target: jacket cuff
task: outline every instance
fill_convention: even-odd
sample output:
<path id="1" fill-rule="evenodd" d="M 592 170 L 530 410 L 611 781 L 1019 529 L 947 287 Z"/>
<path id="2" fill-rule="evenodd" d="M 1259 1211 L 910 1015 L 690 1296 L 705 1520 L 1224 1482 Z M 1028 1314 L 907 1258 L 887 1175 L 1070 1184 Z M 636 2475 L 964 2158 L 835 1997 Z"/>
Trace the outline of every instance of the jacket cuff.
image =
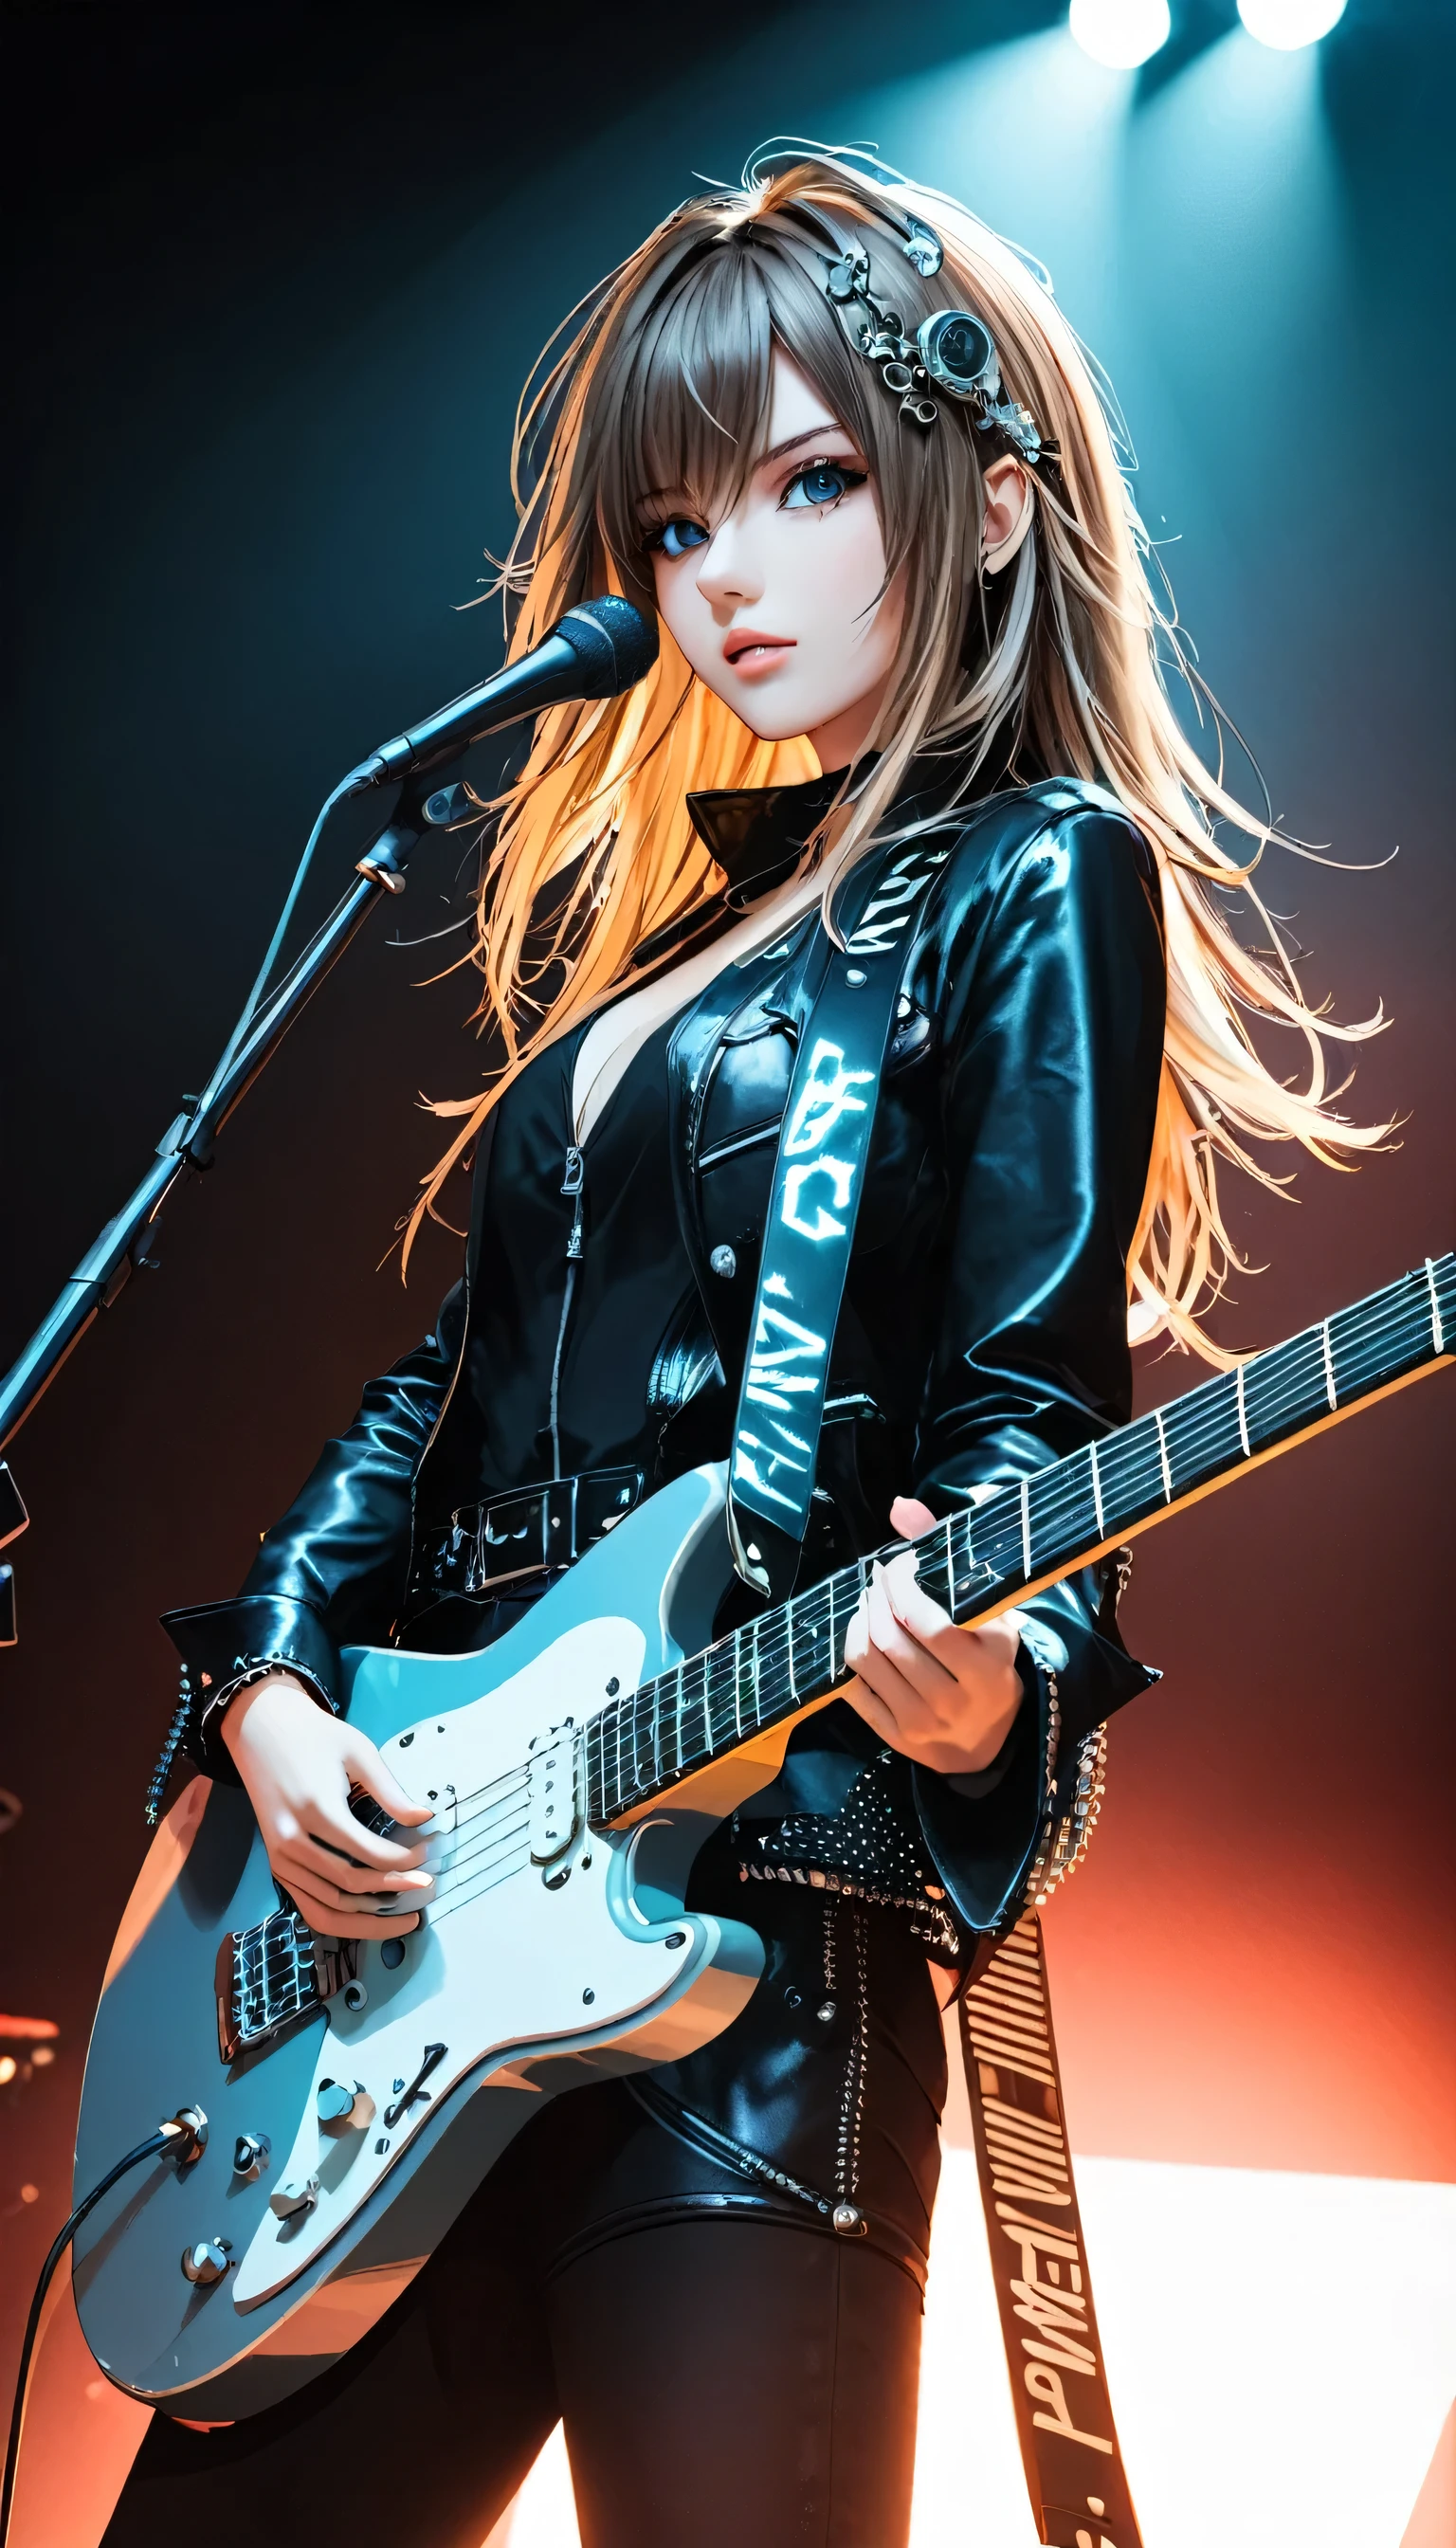
<path id="1" fill-rule="evenodd" d="M 208 1775 L 235 1785 L 239 1782 L 228 1752 L 219 1738 L 222 1716 L 232 1696 L 273 1669 L 287 1669 L 333 1714 L 340 1713 L 338 1649 L 317 1611 L 301 1601 L 275 1595 L 244 1595 L 231 1600 L 171 1610 L 160 1619 L 182 1658 L 194 1693 L 192 1710 L 181 1738 L 182 1747 Z"/>
<path id="2" fill-rule="evenodd" d="M 975 1936 L 996 1932 L 1020 1908 L 1021 1896 L 1036 1859 L 1056 1763 L 1047 1761 L 1052 1717 L 1053 1675 L 1024 1641 L 1016 1662 L 1025 1696 L 1011 1733 L 991 1769 L 998 1774 L 988 1792 L 966 1795 L 957 1779 L 914 1766 L 913 1794 L 926 1843 L 961 1926 Z"/>

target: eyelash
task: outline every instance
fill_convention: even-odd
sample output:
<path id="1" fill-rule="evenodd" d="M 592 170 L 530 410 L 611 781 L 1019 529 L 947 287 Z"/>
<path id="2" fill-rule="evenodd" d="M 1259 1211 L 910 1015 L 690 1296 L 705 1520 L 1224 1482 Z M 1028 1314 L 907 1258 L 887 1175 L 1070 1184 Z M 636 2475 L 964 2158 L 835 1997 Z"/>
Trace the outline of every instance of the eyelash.
<path id="1" fill-rule="evenodd" d="M 823 505 L 813 509 L 831 510 L 849 494 L 867 483 L 867 473 L 840 457 L 823 455 L 800 464 L 786 483 L 778 500 L 779 509 L 784 509 L 793 491 L 816 475 L 833 474 L 844 482 L 840 495 L 827 500 Z"/>
<path id="2" fill-rule="evenodd" d="M 778 500 L 778 509 L 788 508 L 788 500 L 794 490 L 820 473 L 832 473 L 844 481 L 841 494 L 810 509 L 831 510 L 849 494 L 867 483 L 867 473 L 837 457 L 824 455 L 803 463 L 794 470 L 781 492 Z M 684 555 L 687 548 L 703 544 L 703 526 L 688 516 L 671 516 L 646 535 L 643 545 L 648 553 L 661 552 L 671 557 Z M 675 550 L 668 546 L 668 536 L 681 525 L 700 533 L 699 538 L 687 541 Z"/>

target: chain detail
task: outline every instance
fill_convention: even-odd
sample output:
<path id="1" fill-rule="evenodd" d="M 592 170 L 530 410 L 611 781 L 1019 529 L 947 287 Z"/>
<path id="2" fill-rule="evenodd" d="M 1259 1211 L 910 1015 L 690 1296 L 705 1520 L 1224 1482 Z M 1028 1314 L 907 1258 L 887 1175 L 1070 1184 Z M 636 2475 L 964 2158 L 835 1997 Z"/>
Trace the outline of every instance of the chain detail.
<path id="1" fill-rule="evenodd" d="M 187 1666 L 182 1664 L 179 1678 L 179 1694 L 174 1713 L 148 1785 L 144 1808 L 144 1823 L 147 1830 L 155 1830 L 159 1819 L 161 1806 L 177 1754 L 192 1717 L 194 1698 Z"/>
<path id="2" fill-rule="evenodd" d="M 1027 1881 L 1025 1906 L 1042 1909 L 1051 1894 L 1075 1869 L 1085 1857 L 1101 1811 L 1106 1781 L 1107 1726 L 1097 1726 L 1078 1741 L 1071 1797 L 1063 1813 L 1056 1810 L 1056 1773 L 1060 1734 L 1060 1704 L 1055 1676 L 1047 1671 L 1048 1714 L 1045 1816 L 1036 1857 Z"/>
<path id="3" fill-rule="evenodd" d="M 862 2131 L 867 2067 L 869 2025 L 867 1981 L 867 1922 L 864 1912 L 858 1906 L 852 1911 L 856 1997 L 853 2032 L 848 2055 L 838 2130 L 836 2160 L 836 2190 L 838 2198 L 832 2215 L 833 2227 L 842 2235 L 865 2235 L 866 2226 L 858 2202 Z"/>

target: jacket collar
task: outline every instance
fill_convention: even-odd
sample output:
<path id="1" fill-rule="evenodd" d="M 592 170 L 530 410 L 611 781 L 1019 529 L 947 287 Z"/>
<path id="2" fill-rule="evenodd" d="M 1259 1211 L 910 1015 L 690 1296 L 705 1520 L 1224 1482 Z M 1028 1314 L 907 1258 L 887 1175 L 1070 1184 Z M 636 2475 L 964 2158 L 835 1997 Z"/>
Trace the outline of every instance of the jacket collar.
<path id="1" fill-rule="evenodd" d="M 832 803 L 846 774 L 842 771 L 807 781 L 756 789 L 702 791 L 686 796 L 686 808 L 697 835 L 728 879 L 727 901 L 733 908 L 743 910 L 789 877 L 797 867 L 808 840 Z"/>
<path id="2" fill-rule="evenodd" d="M 703 791 L 686 796 L 686 808 L 698 836 L 728 879 L 726 901 L 731 908 L 743 910 L 792 875 L 813 833 L 832 803 L 847 774 L 843 770 L 808 781 L 757 789 Z M 993 749 L 967 794 L 956 789 L 959 771 L 955 757 L 926 751 L 912 762 L 892 811 L 901 820 L 924 818 L 951 804 L 962 816 L 1007 784 L 1006 757 Z M 1017 777 L 1022 784 L 1042 774 L 1025 766 L 1025 757 Z"/>

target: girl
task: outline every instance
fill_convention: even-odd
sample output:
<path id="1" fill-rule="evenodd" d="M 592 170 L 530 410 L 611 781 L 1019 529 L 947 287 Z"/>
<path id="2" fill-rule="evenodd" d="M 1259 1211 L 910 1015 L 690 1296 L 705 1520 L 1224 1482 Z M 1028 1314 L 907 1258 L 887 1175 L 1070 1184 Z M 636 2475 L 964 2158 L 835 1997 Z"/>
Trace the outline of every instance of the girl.
<path id="1" fill-rule="evenodd" d="M 262 1547 L 239 1599 L 171 1614 L 198 1700 L 189 1748 L 211 1774 L 244 1782 L 282 1886 L 318 1932 L 383 1939 L 428 1916 L 423 1848 L 369 1835 L 347 1811 L 357 1781 L 408 1829 L 425 1818 L 337 1710 L 338 1647 L 348 1640 L 464 1652 L 490 1644 L 623 1508 L 730 1443 L 775 1150 L 817 948 L 907 840 L 941 854 L 905 951 L 831 1374 L 801 1584 L 1035 1470 L 1128 1419 L 1131 1331 L 1216 1353 L 1198 1323 L 1228 1259 L 1215 1171 L 1261 1136 L 1330 1156 L 1378 1138 L 1329 1115 L 1316 1023 L 1282 955 L 1250 955 L 1231 920 L 1264 833 L 1190 751 L 1161 684 L 1158 641 L 1177 658 L 1091 371 L 1040 272 L 957 206 L 852 154 L 794 145 L 673 215 L 575 317 L 524 404 L 515 459 L 520 529 L 504 573 L 514 653 L 605 587 L 658 615 L 658 664 L 628 695 L 544 716 L 521 775 L 494 809 L 477 952 L 500 1061 L 420 1201 L 472 1150 L 475 1194 L 463 1275 L 422 1346 L 377 1383 Z M 288 2404 L 212 2434 L 155 2418 L 107 2535 L 110 2545 L 373 2537 L 410 2548 L 478 2548 L 560 2414 L 588 2548 L 726 2548 L 746 2540 L 890 2548 L 908 2532 L 921 2308 L 946 2082 L 941 2014 L 980 1940 L 1010 1924 L 1107 1717 L 1152 1678 L 1123 1649 L 1104 1566 L 977 1631 L 956 1627 L 900 1557 L 869 1571 L 842 1698 L 797 1729 L 780 1774 L 722 1826 L 697 1863 L 694 1898 L 758 1926 L 768 1965 L 744 2016 L 682 2063 L 564 2096 L 535 2117 L 374 2333 Z M 1243 1020 L 1293 1028 L 1310 1057 L 1303 1090 L 1265 1070 Z M 1248 837 L 1247 863 L 1215 841 L 1216 822 Z"/>

